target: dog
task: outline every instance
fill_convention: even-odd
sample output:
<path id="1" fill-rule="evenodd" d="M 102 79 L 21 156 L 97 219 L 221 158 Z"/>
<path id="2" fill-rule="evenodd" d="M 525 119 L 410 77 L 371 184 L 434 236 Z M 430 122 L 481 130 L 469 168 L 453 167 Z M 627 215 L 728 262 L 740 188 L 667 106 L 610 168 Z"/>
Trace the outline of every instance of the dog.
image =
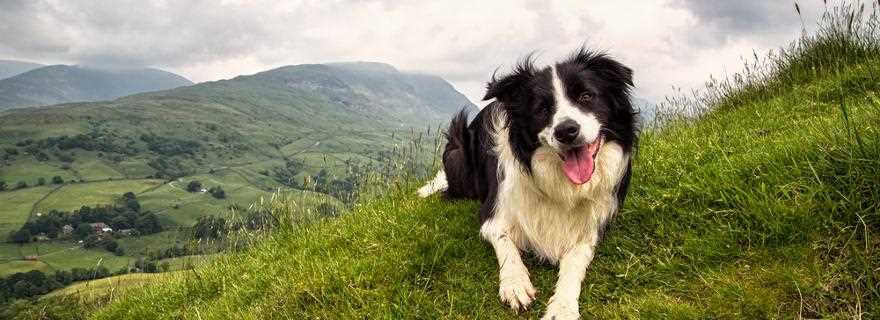
<path id="1" fill-rule="evenodd" d="M 446 133 L 447 144 L 442 156 L 443 168 L 432 181 L 417 191 L 422 198 L 441 191 L 449 199 L 475 199 L 483 202 L 479 212 L 480 234 L 494 249 L 499 265 L 499 293 L 501 301 L 516 311 L 527 308 L 535 298 L 536 293 L 520 255 L 520 251 L 528 251 L 559 268 L 558 282 L 545 310 L 544 319 L 579 319 L 578 301 L 586 271 L 606 228 L 625 200 L 632 170 L 631 161 L 637 142 L 637 116 L 630 99 L 633 82 L 633 71 L 604 53 L 581 48 L 565 60 L 543 68 L 537 68 L 531 55 L 522 60 L 511 73 L 501 76 L 492 75 L 483 101 L 495 100 L 480 111 L 468 126 L 468 115 L 465 109 L 454 116 Z"/>

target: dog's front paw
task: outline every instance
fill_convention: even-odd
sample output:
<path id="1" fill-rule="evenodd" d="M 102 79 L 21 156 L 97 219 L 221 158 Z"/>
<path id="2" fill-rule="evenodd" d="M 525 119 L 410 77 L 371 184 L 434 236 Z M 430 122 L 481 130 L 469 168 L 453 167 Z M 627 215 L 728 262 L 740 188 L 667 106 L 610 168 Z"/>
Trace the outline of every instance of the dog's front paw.
<path id="1" fill-rule="evenodd" d="M 551 298 L 542 320 L 561 320 L 578 319 L 580 318 L 579 307 L 576 300 L 575 301 L 563 300 Z"/>
<path id="2" fill-rule="evenodd" d="M 523 267 L 512 270 L 505 270 L 501 272 L 499 293 L 502 303 L 510 306 L 515 311 L 525 310 L 531 303 L 534 299 L 537 291 L 530 281 L 527 270 Z"/>

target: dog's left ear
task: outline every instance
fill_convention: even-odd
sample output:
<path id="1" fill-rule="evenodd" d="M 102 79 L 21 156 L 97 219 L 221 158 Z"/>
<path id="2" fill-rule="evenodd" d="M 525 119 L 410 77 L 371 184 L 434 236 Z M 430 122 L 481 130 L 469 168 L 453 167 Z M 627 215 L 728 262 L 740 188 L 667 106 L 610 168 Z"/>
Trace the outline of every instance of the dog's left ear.
<path id="1" fill-rule="evenodd" d="M 584 48 L 582 48 L 573 55 L 572 60 L 576 61 L 595 73 L 609 84 L 613 90 L 628 90 L 634 86 L 632 69 L 622 64 L 603 53 L 598 53 L 590 51 Z"/>
<path id="2" fill-rule="evenodd" d="M 494 99 L 503 103 L 508 103 L 516 98 L 516 94 L 519 93 L 529 80 L 534 76 L 535 70 L 533 62 L 534 60 L 532 53 L 523 58 L 511 73 L 500 77 L 500 79 L 494 72 L 491 79 L 487 85 L 487 91 L 482 101 Z"/>

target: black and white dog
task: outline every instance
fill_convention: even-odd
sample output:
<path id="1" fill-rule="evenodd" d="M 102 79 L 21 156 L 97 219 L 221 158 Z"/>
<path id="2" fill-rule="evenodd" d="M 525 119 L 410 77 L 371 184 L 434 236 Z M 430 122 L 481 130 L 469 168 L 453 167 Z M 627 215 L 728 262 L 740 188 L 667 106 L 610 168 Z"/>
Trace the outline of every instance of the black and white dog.
<path id="1" fill-rule="evenodd" d="M 500 299 L 515 310 L 527 308 L 537 294 L 519 252 L 528 250 L 559 267 L 558 283 L 546 309 L 545 318 L 566 319 L 579 317 L 578 300 L 585 274 L 606 226 L 624 201 L 631 172 L 631 156 L 636 144 L 635 114 L 629 97 L 633 83 L 632 70 L 604 54 L 581 49 L 566 60 L 544 68 L 535 67 L 532 58 L 527 58 L 511 73 L 500 78 L 493 76 L 484 100 L 496 99 L 478 114 L 468 126 L 464 110 L 454 117 L 447 133 L 448 142 L 443 155 L 444 170 L 418 192 L 423 198 L 442 190 L 448 198 L 478 199 L 483 202 L 479 213 L 481 236 L 493 246 L 500 266 Z"/>

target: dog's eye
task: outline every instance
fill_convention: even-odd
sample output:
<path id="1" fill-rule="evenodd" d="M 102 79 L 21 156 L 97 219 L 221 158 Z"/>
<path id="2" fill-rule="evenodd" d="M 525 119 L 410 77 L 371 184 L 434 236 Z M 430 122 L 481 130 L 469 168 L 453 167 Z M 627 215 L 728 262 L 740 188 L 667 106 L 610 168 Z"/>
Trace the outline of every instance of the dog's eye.
<path id="1" fill-rule="evenodd" d="M 587 103 L 591 101 L 593 97 L 592 93 L 588 92 L 583 92 L 578 98 L 578 102 L 583 103 Z"/>

